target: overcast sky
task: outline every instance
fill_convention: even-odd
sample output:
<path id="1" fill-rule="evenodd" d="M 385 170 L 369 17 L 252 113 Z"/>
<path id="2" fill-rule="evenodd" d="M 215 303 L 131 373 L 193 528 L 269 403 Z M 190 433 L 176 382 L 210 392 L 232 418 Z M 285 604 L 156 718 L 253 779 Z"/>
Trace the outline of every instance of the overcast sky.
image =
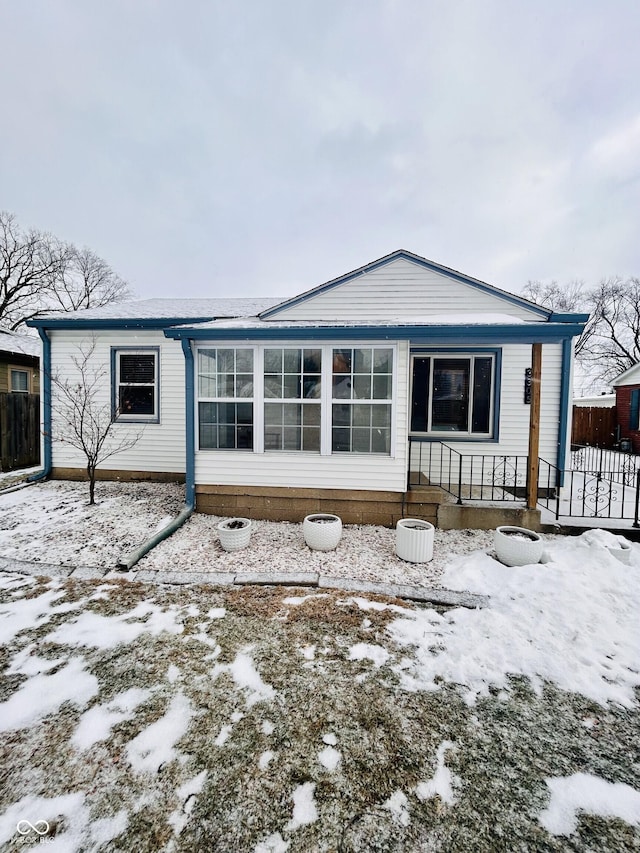
<path id="1" fill-rule="evenodd" d="M 271 0 L 156 2 L 147 0 L 0 0 L 2 103 L 0 114 L 0 207 L 16 214 L 21 225 L 44 230 L 101 254 L 140 296 L 196 296 L 289 295 L 316 285 L 401 247 L 517 293 L 529 279 L 584 279 L 590 284 L 611 273 L 640 275 L 640 3 L 636 0 Z"/>

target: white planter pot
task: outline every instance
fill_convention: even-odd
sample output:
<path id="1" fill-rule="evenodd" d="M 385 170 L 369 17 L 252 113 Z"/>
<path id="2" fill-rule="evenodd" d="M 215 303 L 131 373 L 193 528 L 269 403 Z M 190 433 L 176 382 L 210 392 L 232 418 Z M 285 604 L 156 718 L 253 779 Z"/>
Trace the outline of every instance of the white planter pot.
<path id="1" fill-rule="evenodd" d="M 332 514 L 318 513 L 306 516 L 303 522 L 303 534 L 307 546 L 314 550 L 325 551 L 334 550 L 340 541 L 342 533 L 342 520 L 337 516 Z"/>
<path id="2" fill-rule="evenodd" d="M 606 546 L 611 555 L 613 556 L 622 563 L 626 565 L 630 565 L 631 546 L 629 542 L 623 541 L 619 537 L 616 545 Z"/>
<path id="3" fill-rule="evenodd" d="M 416 563 L 428 562 L 433 558 L 434 526 L 428 522 L 420 519 L 406 518 L 398 521 L 396 527 L 396 553 L 399 558 L 409 562 Z"/>
<path id="4" fill-rule="evenodd" d="M 224 550 L 230 552 L 236 551 L 245 547 L 249 544 L 252 524 L 251 520 L 246 518 L 231 518 L 219 523 L 216 527 L 219 533 L 220 543 Z"/>
<path id="5" fill-rule="evenodd" d="M 494 545 L 498 559 L 504 564 L 511 567 L 530 565 L 539 563 L 543 554 L 544 542 L 538 533 L 524 528 L 509 526 L 501 526 L 496 529 L 494 536 Z"/>

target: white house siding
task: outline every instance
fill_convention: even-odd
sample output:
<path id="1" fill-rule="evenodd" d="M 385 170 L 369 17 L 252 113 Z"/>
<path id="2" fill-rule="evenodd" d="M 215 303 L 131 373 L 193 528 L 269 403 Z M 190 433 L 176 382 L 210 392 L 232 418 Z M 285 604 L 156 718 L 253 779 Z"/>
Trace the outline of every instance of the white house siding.
<path id="1" fill-rule="evenodd" d="M 128 424 L 118 423 L 113 426 L 114 434 L 125 435 L 142 431 L 142 436 L 134 447 L 108 459 L 100 468 L 130 471 L 185 473 L 185 414 L 184 359 L 180 343 L 166 338 L 161 331 L 100 331 L 92 335 L 95 342 L 94 361 L 106 372 L 100 400 L 106 404 L 110 404 L 111 386 L 110 356 L 112 347 L 160 347 L 160 422 L 156 424 Z M 59 330 L 50 332 L 53 369 L 71 381 L 79 374 L 71 359 L 79 355 L 79 346 L 91 344 L 92 332 Z M 52 460 L 54 468 L 83 467 L 87 463 L 80 452 L 54 439 L 52 446 Z M 52 408 L 53 436 L 58 433 L 55 402 Z"/>
<path id="2" fill-rule="evenodd" d="M 526 456 L 528 452 L 530 405 L 524 403 L 524 387 L 525 369 L 531 366 L 531 344 L 519 345 L 508 344 L 502 347 L 502 365 L 500 399 L 499 441 L 456 441 L 443 434 L 442 440 L 461 454 L 500 455 L 515 455 Z M 557 464 L 558 441 L 560 410 L 560 391 L 562 368 L 562 344 L 543 344 L 542 351 L 541 403 L 539 456 L 553 465 Z M 417 461 L 420 447 L 414 446 L 411 470 L 418 470 Z"/>
<path id="3" fill-rule="evenodd" d="M 342 453 L 324 456 L 299 452 L 272 452 L 258 453 L 243 451 L 222 451 L 208 450 L 196 451 L 196 483 L 213 485 L 264 486 L 359 490 L 404 491 L 406 484 L 407 460 L 408 376 L 408 343 L 397 343 L 396 375 L 395 432 L 392 436 L 392 456 Z M 335 341 L 333 347 L 359 345 L 348 341 Z"/>
<path id="4" fill-rule="evenodd" d="M 425 318 L 438 315 L 454 315 L 458 316 L 492 313 L 506 315 L 522 320 L 534 321 L 542 319 L 539 314 L 514 304 L 501 297 L 404 259 L 398 259 L 328 290 L 273 314 L 273 319 L 330 321 L 328 320 L 353 321 L 355 317 L 360 322 L 389 320 L 393 318 Z"/>

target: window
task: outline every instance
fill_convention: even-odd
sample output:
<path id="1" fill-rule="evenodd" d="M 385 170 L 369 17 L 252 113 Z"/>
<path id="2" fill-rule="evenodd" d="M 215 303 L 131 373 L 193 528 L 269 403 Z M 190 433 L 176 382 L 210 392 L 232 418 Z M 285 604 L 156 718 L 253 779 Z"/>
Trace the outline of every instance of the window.
<path id="1" fill-rule="evenodd" d="M 253 364 L 254 354 L 251 348 L 216 348 L 198 350 L 199 438 L 199 449 L 230 449 L 253 450 L 253 401 L 254 391 Z"/>
<path id="2" fill-rule="evenodd" d="M 320 452 L 321 424 L 321 398 L 322 349 L 266 348 L 264 354 L 264 450 L 299 450 Z"/>
<path id="3" fill-rule="evenodd" d="M 411 429 L 412 433 L 458 433 L 491 436 L 493 430 L 492 423 L 494 407 L 496 354 L 438 354 L 426 356 L 417 355 L 413 356 Z"/>
<path id="4" fill-rule="evenodd" d="M 372 347 L 333 349 L 332 374 L 332 452 L 373 453 L 390 454 L 391 440 L 391 410 L 393 367 L 393 349 Z"/>
<path id="5" fill-rule="evenodd" d="M 272 346 L 268 345 L 248 347 L 202 347 L 197 349 L 198 424 L 199 450 L 245 450 L 259 453 L 301 452 L 326 455 L 334 453 L 373 453 L 391 455 L 394 348 L 390 346 L 369 346 L 338 349 L 331 346 Z"/>
<path id="6" fill-rule="evenodd" d="M 155 349 L 120 349 L 114 351 L 115 361 L 114 414 L 117 421 L 148 422 L 159 422 L 158 393 L 158 371 L 159 351 Z"/>
<path id="7" fill-rule="evenodd" d="M 29 370 L 13 369 L 10 370 L 10 382 L 11 392 L 28 393 L 29 391 Z"/>

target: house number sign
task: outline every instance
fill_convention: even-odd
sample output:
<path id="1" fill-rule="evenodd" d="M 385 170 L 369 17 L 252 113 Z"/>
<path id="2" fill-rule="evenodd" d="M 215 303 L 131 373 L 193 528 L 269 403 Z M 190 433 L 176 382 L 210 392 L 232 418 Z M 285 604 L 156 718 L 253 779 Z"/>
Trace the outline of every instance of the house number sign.
<path id="1" fill-rule="evenodd" d="M 524 404 L 531 404 L 531 396 L 532 374 L 532 368 L 525 368 L 524 387 Z"/>

